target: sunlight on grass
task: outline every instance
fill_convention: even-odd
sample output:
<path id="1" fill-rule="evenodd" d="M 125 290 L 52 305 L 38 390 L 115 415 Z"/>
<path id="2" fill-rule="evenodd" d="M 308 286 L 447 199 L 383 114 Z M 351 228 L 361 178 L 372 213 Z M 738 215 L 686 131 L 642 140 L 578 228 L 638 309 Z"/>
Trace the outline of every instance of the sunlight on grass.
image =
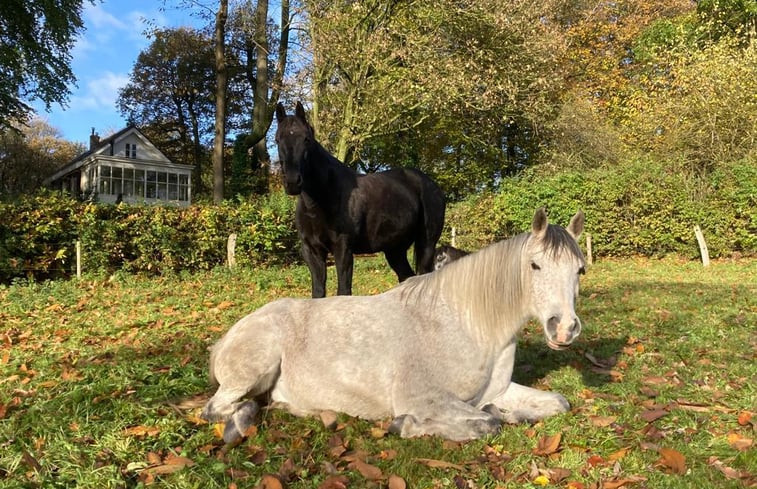
<path id="1" fill-rule="evenodd" d="M 686 260 L 604 260 L 591 267 L 583 281 L 578 311 L 585 327 L 573 348 L 559 353 L 546 348 L 539 325 L 527 324 L 520 340 L 513 379 L 521 383 L 563 393 L 571 402 L 573 410 L 533 425 L 505 426 L 496 437 L 465 443 L 451 443 L 435 438 L 405 440 L 382 433 L 387 425 L 339 416 L 337 430 L 328 432 L 317 418 L 300 419 L 276 410 L 264 412 L 257 432 L 237 447 L 226 451 L 210 426 L 196 418 L 210 388 L 207 379 L 208 347 L 241 317 L 279 296 L 309 297 L 311 280 L 305 267 L 225 270 L 152 278 L 122 274 L 106 279 L 0 286 L 0 487 L 137 487 L 151 483 L 161 487 L 202 488 L 255 487 L 265 473 L 277 473 L 289 488 L 314 488 L 333 475 L 345 475 L 348 487 L 385 487 L 391 473 L 401 477 L 413 488 L 472 487 L 541 487 L 589 487 L 626 480 L 627 486 L 663 488 L 740 487 L 756 481 L 757 457 L 753 442 L 757 401 L 755 325 L 757 321 L 757 260 L 719 261 L 707 269 Z M 355 294 L 376 294 L 394 285 L 396 280 L 380 256 L 356 260 Z M 552 454 L 534 454 L 540 439 L 560 434 L 560 444 Z M 369 481 L 356 461 L 376 467 L 381 477 Z M 329 294 L 337 288 L 333 268 L 329 268 Z M 675 471 L 681 459 L 685 463 L 682 474 Z"/>

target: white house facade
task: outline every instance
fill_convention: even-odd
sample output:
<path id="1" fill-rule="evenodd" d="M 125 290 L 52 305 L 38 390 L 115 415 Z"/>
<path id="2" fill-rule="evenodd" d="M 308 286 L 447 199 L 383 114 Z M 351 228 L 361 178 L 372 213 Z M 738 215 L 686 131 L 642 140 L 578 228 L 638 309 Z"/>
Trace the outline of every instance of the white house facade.
<path id="1" fill-rule="evenodd" d="M 163 203 L 184 206 L 188 206 L 191 202 L 192 166 L 173 163 L 143 134 L 136 127 L 130 126 L 102 140 L 93 131 L 90 137 L 90 149 L 72 161 L 45 180 L 45 184 L 53 188 L 67 191 L 74 195 L 106 203 Z"/>

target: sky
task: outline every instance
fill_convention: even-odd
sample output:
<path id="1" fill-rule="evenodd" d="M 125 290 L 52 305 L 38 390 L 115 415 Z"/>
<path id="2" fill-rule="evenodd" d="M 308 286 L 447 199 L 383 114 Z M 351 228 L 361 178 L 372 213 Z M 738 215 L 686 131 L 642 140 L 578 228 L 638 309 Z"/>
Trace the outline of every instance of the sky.
<path id="1" fill-rule="evenodd" d="M 156 0 L 98 0 L 93 4 L 85 0 L 82 15 L 85 29 L 79 36 L 72 51 L 71 68 L 77 79 L 76 86 L 71 86 L 71 92 L 67 107 L 52 104 L 50 112 L 45 112 L 44 103 L 31 103 L 39 116 L 61 131 L 63 139 L 88 145 L 92 127 L 103 137 L 125 127 L 126 123 L 117 110 L 116 103 L 119 88 L 128 83 L 130 73 L 140 52 L 151 43 L 145 32 L 154 27 L 198 26 L 203 23 L 187 11 L 168 7 L 162 10 L 163 2 Z"/>

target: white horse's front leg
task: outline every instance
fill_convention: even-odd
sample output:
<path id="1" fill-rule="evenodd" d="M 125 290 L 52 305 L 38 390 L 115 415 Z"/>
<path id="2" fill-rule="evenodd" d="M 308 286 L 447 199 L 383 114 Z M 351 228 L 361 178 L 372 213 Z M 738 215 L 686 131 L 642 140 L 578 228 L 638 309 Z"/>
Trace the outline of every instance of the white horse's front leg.
<path id="1" fill-rule="evenodd" d="M 539 390 L 511 382 L 506 391 L 501 395 L 494 399 L 493 404 L 502 410 L 503 420 L 508 423 L 534 422 L 556 414 L 567 412 L 570 408 L 569 402 L 561 395 L 557 393 Z"/>

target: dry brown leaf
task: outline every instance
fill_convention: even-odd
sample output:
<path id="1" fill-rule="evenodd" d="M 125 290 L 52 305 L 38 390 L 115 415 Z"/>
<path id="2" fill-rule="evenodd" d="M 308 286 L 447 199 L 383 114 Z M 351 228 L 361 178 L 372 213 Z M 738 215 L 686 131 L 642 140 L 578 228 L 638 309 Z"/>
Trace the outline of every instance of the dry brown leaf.
<path id="1" fill-rule="evenodd" d="M 325 429 L 330 430 L 330 431 L 335 429 L 337 425 L 337 413 L 333 411 L 327 410 L 320 413 L 320 418 L 323 424 Z"/>
<path id="2" fill-rule="evenodd" d="M 741 411 L 737 417 L 737 421 L 739 425 L 744 426 L 748 425 L 752 419 L 753 413 L 752 413 L 748 411 Z"/>
<path id="3" fill-rule="evenodd" d="M 275 475 L 267 474 L 262 477 L 260 484 L 255 487 L 255 489 L 284 489 L 283 482 Z"/>
<path id="4" fill-rule="evenodd" d="M 613 423 L 617 420 L 617 416 L 588 416 L 592 424 L 597 427 L 607 427 Z"/>
<path id="5" fill-rule="evenodd" d="M 711 456 L 708 460 L 708 464 L 718 469 L 726 478 L 731 479 L 741 479 L 743 475 L 740 471 L 727 466 L 721 461 L 717 457 Z"/>
<path id="6" fill-rule="evenodd" d="M 585 489 L 586 486 L 581 482 L 579 481 L 569 481 L 566 486 L 566 489 Z"/>
<path id="7" fill-rule="evenodd" d="M 570 476 L 572 472 L 568 469 L 556 467 L 549 469 L 549 477 L 552 483 L 558 483 Z"/>
<path id="8" fill-rule="evenodd" d="M 737 433 L 729 433 L 727 437 L 729 445 L 733 448 L 740 451 L 744 451 L 750 448 L 753 444 L 753 439 L 749 438 L 743 437 Z"/>
<path id="9" fill-rule="evenodd" d="M 630 449 L 630 447 L 625 447 L 609 455 L 607 458 L 608 461 L 614 461 L 622 459 L 627 454 Z"/>
<path id="10" fill-rule="evenodd" d="M 601 486 L 604 489 L 616 489 L 632 484 L 648 480 L 646 478 L 639 476 L 633 476 L 631 477 L 626 477 L 622 478 L 603 481 Z"/>
<path id="11" fill-rule="evenodd" d="M 369 480 L 375 481 L 383 479 L 383 474 L 381 470 L 377 467 L 373 465 L 367 463 L 359 459 L 357 459 L 349 464 L 348 467 L 357 470 L 364 477 Z"/>
<path id="12" fill-rule="evenodd" d="M 388 489 L 406 489 L 407 485 L 404 479 L 396 475 L 392 474 L 388 480 Z"/>
<path id="13" fill-rule="evenodd" d="M 664 465 L 671 469 L 672 472 L 678 474 L 686 474 L 686 461 L 685 456 L 676 450 L 668 448 L 660 448 L 658 451 L 661 456 L 660 462 Z"/>
<path id="14" fill-rule="evenodd" d="M 346 476 L 342 475 L 331 475 L 324 480 L 318 487 L 318 489 L 347 489 L 349 480 Z"/>
<path id="15" fill-rule="evenodd" d="M 185 467 L 189 467 L 195 464 L 191 459 L 184 457 L 174 455 L 170 455 L 164 459 L 162 464 L 145 469 L 145 472 L 151 475 L 161 475 L 170 474 L 179 471 Z"/>
<path id="16" fill-rule="evenodd" d="M 160 429 L 155 426 L 144 426 L 140 425 L 124 429 L 124 434 L 128 436 L 132 436 L 138 438 L 143 438 L 149 436 L 154 436 L 160 433 Z"/>
<path id="17" fill-rule="evenodd" d="M 641 413 L 641 417 L 646 421 L 650 423 L 658 419 L 667 415 L 668 411 L 661 409 L 654 409 L 650 410 L 647 410 Z"/>
<path id="18" fill-rule="evenodd" d="M 413 460 L 432 468 L 451 469 L 462 470 L 465 468 L 461 465 L 456 464 L 440 460 L 421 458 L 417 458 Z"/>
<path id="19" fill-rule="evenodd" d="M 557 434 L 549 436 L 545 436 L 539 439 L 537 446 L 532 452 L 536 455 L 549 455 L 557 451 L 561 440 L 561 433 L 557 433 Z"/>
<path id="20" fill-rule="evenodd" d="M 148 452 L 146 457 L 147 459 L 148 464 L 153 465 L 158 465 L 162 464 L 162 457 L 158 454 L 154 452 Z"/>

